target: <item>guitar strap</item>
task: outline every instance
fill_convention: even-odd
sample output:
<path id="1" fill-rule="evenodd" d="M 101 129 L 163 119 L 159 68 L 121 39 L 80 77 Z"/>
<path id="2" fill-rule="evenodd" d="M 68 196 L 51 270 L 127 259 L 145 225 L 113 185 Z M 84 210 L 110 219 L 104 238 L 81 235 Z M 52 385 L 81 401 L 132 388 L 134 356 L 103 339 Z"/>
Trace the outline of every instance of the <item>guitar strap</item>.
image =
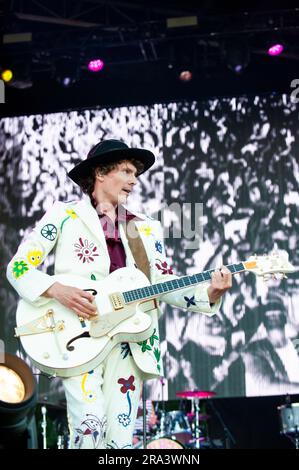
<path id="1" fill-rule="evenodd" d="M 128 223 L 124 224 L 124 228 L 128 241 L 129 247 L 131 251 L 135 261 L 137 268 L 143 272 L 147 277 L 150 281 L 150 267 L 149 262 L 144 245 L 143 243 L 136 225 L 134 221 L 130 220 Z"/>

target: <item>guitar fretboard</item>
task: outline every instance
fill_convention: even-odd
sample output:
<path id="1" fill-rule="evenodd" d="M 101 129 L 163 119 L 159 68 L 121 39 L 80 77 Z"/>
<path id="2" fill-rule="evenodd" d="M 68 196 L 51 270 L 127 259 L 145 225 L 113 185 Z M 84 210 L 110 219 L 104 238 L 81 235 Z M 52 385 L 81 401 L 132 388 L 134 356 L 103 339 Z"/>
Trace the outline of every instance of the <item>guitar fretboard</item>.
<path id="1" fill-rule="evenodd" d="M 168 293 L 184 288 L 204 282 L 211 280 L 211 274 L 216 270 L 214 269 L 195 274 L 190 276 L 184 276 L 177 279 L 171 280 L 164 282 L 155 284 L 141 288 L 136 289 L 123 292 L 123 296 L 126 303 L 147 299 L 154 297 L 158 297 L 166 293 Z M 230 271 L 233 274 L 245 271 L 245 267 L 243 263 L 228 265 L 226 266 Z"/>

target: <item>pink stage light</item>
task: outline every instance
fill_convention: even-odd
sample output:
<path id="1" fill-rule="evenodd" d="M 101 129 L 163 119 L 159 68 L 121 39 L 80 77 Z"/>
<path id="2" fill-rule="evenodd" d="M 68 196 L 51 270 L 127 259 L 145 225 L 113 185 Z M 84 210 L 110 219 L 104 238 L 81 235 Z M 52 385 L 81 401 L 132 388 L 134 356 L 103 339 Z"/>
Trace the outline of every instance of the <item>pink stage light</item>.
<path id="1" fill-rule="evenodd" d="M 268 48 L 268 54 L 272 56 L 276 56 L 282 53 L 284 49 L 283 45 L 278 43 Z"/>
<path id="2" fill-rule="evenodd" d="M 91 60 L 88 64 L 88 69 L 92 72 L 98 72 L 103 69 L 104 65 L 104 62 L 100 59 L 94 59 L 96 60 Z"/>

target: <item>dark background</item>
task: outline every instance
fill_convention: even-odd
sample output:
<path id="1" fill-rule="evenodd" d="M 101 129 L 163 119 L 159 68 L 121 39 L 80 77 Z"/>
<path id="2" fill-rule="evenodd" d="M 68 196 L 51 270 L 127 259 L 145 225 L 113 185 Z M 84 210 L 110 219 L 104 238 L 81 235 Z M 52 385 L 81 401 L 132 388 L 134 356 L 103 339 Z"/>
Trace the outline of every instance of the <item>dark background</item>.
<path id="1" fill-rule="evenodd" d="M 203 97 L 289 91 L 290 83 L 297 76 L 299 49 L 298 35 L 299 13 L 296 2 L 283 1 L 245 1 L 236 6 L 235 2 L 159 0 L 148 2 L 137 0 L 126 1 L 80 0 L 27 1 L 15 0 L 0 3 L 0 17 L 2 21 L 2 32 L 6 35 L 32 33 L 32 41 L 3 44 L 0 53 L 0 68 L 12 67 L 15 72 L 15 83 L 6 87 L 6 104 L 0 108 L 3 115 L 29 114 L 95 106 L 143 104 L 181 99 L 199 99 Z M 197 18 L 197 26 L 167 28 L 167 19 L 193 16 Z M 282 42 L 286 48 L 280 57 L 269 57 L 265 51 L 272 40 Z M 87 61 L 98 56 L 106 62 L 102 72 L 93 74 L 87 71 Z M 177 77 L 182 70 L 192 70 L 194 80 L 183 84 Z M 65 73 L 72 77 L 74 85 L 68 88 L 61 86 L 61 79 Z M 235 63 L 242 61 L 244 70 L 238 75 L 232 69 Z"/>

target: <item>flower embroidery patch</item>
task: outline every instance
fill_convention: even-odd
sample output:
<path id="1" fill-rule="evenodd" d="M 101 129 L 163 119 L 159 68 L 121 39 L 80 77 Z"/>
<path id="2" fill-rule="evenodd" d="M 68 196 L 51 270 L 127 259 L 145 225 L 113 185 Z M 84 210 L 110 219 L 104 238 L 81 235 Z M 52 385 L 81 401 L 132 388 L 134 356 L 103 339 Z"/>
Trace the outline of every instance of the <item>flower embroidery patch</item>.
<path id="1" fill-rule="evenodd" d="M 154 356 L 157 362 L 157 369 L 159 373 L 161 371 L 161 367 L 159 363 L 160 361 L 161 353 L 159 348 L 154 346 L 155 341 L 159 342 L 159 338 L 156 334 L 156 328 L 155 328 L 150 338 L 142 342 L 136 343 L 141 346 L 141 352 L 143 353 L 147 351 L 153 351 Z"/>
<path id="2" fill-rule="evenodd" d="M 184 296 L 184 299 L 187 305 L 185 306 L 188 308 L 192 305 L 196 306 L 194 305 L 196 305 L 195 297 L 194 295 L 190 298 L 189 298 L 186 296 Z"/>
<path id="3" fill-rule="evenodd" d="M 92 414 L 86 414 L 86 419 L 80 423 L 80 427 L 75 429 L 75 434 L 74 443 L 75 447 L 79 449 L 83 447 L 85 442 L 88 442 L 89 447 L 91 444 L 95 449 L 99 447 L 103 444 L 105 439 L 107 426 L 107 421 L 105 416 L 102 420 L 96 416 Z"/>
<path id="4" fill-rule="evenodd" d="M 81 383 L 81 387 L 83 394 L 83 400 L 87 403 L 91 403 L 95 401 L 97 397 L 95 391 L 87 389 L 86 386 L 86 381 L 87 381 L 89 376 L 93 375 L 94 371 L 93 370 L 89 372 L 84 374 Z"/>
<path id="5" fill-rule="evenodd" d="M 155 264 L 156 268 L 160 270 L 162 274 L 173 274 L 172 267 L 168 265 L 166 261 L 162 262 L 160 260 L 156 260 L 159 261 Z"/>
<path id="6" fill-rule="evenodd" d="M 66 213 L 69 215 L 61 222 L 61 227 L 60 225 L 61 232 L 62 230 L 64 225 L 67 220 L 72 219 L 76 219 L 78 217 L 75 211 L 71 208 L 72 209 L 66 209 Z"/>
<path id="7" fill-rule="evenodd" d="M 35 267 L 37 267 L 42 261 L 42 251 L 40 250 L 30 250 L 27 254 L 27 259 L 29 263 L 30 264 Z"/>
<path id="8" fill-rule="evenodd" d="M 109 449 L 121 449 L 132 448 L 132 445 L 131 444 L 127 444 L 123 446 L 119 447 L 119 445 L 113 440 L 110 441 L 110 442 L 106 444 L 106 448 Z"/>
<path id="9" fill-rule="evenodd" d="M 156 251 L 157 251 L 162 254 L 163 250 L 163 246 L 161 242 L 157 240 L 155 242 L 155 247 Z"/>
<path id="10" fill-rule="evenodd" d="M 123 413 L 118 415 L 118 419 L 119 423 L 123 425 L 125 427 L 126 427 L 131 423 L 131 419 L 129 415 L 125 413 Z"/>
<path id="11" fill-rule="evenodd" d="M 57 229 L 55 225 L 51 224 L 46 224 L 41 230 L 41 235 L 45 238 L 50 241 L 54 241 L 56 239 L 57 233 Z"/>
<path id="12" fill-rule="evenodd" d="M 84 240 L 84 243 L 83 241 L 81 237 L 79 239 L 79 243 L 74 243 L 75 251 L 78 257 L 83 263 L 86 263 L 93 262 L 95 258 L 96 257 L 100 255 L 97 252 L 97 247 L 93 244 L 95 243 L 89 243 L 87 239 Z"/>
<path id="13" fill-rule="evenodd" d="M 118 421 L 123 427 L 127 427 L 131 422 L 131 418 L 130 418 L 132 410 L 132 404 L 130 394 L 130 390 L 135 392 L 135 386 L 134 384 L 135 378 L 132 374 L 128 379 L 122 378 L 118 379 L 118 384 L 122 385 L 120 389 L 121 393 L 126 394 L 127 399 L 128 403 L 128 413 L 122 413 L 118 414 Z"/>
<path id="14" fill-rule="evenodd" d="M 12 268 L 13 276 L 17 279 L 27 272 L 29 269 L 28 265 L 25 261 L 21 260 L 22 261 L 15 261 Z"/>
<path id="15" fill-rule="evenodd" d="M 118 381 L 119 384 L 122 384 L 120 391 L 125 394 L 126 393 L 130 390 L 134 391 L 135 389 L 134 381 L 135 379 L 133 375 L 131 375 L 128 379 L 120 378 Z"/>
<path id="16" fill-rule="evenodd" d="M 132 356 L 132 354 L 128 343 L 122 343 L 120 344 L 121 348 L 121 355 L 124 360 L 128 355 Z"/>
<path id="17" fill-rule="evenodd" d="M 143 225 L 138 228 L 139 232 L 143 233 L 144 235 L 148 236 L 152 235 L 153 229 L 147 225 Z"/>
<path id="18" fill-rule="evenodd" d="M 67 210 L 69 209 L 66 209 L 66 213 L 73 219 L 76 219 L 78 217 L 75 211 L 73 210 L 75 209 L 70 208 L 72 209 Z"/>

